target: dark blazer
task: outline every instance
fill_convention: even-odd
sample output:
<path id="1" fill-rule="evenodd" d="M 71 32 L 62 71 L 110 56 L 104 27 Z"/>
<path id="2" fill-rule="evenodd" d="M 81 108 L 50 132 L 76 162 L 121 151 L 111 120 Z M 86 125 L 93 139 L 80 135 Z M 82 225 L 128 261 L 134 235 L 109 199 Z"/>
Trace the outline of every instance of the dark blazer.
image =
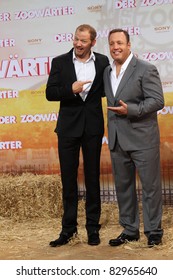
<path id="1" fill-rule="evenodd" d="M 109 147 L 111 151 L 114 148 L 117 137 L 119 142 L 124 151 L 148 149 L 160 144 L 160 138 L 157 117 L 157 111 L 164 107 L 164 100 L 161 82 L 158 71 L 154 65 L 139 59 L 138 60 L 134 55 L 128 66 L 117 89 L 116 96 L 114 97 L 111 86 L 110 75 L 111 67 L 109 66 L 105 69 L 104 76 L 105 90 L 108 106 L 119 106 L 119 99 L 128 104 L 128 112 L 127 116 L 118 115 L 109 110 L 108 113 L 108 129 Z"/>
<path id="2" fill-rule="evenodd" d="M 91 135 L 102 135 L 104 132 L 104 126 L 101 97 L 104 96 L 103 78 L 103 74 L 105 67 L 109 65 L 109 61 L 107 56 L 94 52 L 96 58 L 95 63 L 96 75 L 91 88 L 85 101 L 85 103 L 79 95 L 74 95 L 72 91 L 72 85 L 77 79 L 74 66 L 73 59 L 73 48 L 67 53 L 53 58 L 52 63 L 51 69 L 46 88 L 46 96 L 47 100 L 52 101 L 60 101 L 60 107 L 59 114 L 56 127 L 55 132 L 62 136 L 71 137 L 80 137 L 84 131 Z"/>

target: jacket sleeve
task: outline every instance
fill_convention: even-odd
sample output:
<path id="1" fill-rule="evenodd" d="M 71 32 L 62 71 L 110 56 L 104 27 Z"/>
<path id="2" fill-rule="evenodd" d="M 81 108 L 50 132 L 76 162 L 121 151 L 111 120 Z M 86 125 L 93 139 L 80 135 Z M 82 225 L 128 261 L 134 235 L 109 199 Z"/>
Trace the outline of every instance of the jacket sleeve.
<path id="1" fill-rule="evenodd" d="M 146 69 L 141 79 L 141 89 L 143 97 L 143 98 L 140 102 L 135 104 L 135 103 L 128 104 L 128 113 L 127 117 L 130 118 L 135 118 L 133 117 L 139 118 L 143 117 L 148 114 L 155 112 L 163 108 L 164 106 L 164 99 L 162 87 L 160 77 L 157 69 L 154 65 L 150 64 Z"/>
<path id="2" fill-rule="evenodd" d="M 68 69 L 64 69 L 63 64 L 60 59 L 56 58 L 53 58 L 51 68 L 47 83 L 46 88 L 46 97 L 48 101 L 59 101 L 71 99 L 77 98 L 76 97 L 73 93 L 72 88 L 72 82 L 68 82 L 68 79 L 65 83 L 64 72 L 67 71 L 68 71 Z"/>

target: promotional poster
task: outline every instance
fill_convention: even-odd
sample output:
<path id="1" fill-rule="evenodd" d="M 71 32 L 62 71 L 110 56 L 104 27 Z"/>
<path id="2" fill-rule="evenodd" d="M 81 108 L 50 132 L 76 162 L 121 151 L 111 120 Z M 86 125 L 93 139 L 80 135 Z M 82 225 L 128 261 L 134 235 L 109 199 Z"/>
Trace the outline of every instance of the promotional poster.
<path id="1" fill-rule="evenodd" d="M 56 1 L 52 0 L 48 1 L 8 1 L 2 0 L 0 6 L 0 116 L 0 173 L 6 173 L 11 172 L 15 173 L 30 172 L 44 174 L 60 173 L 57 148 L 57 137 L 54 131 L 58 117 L 59 107 L 59 102 L 47 102 L 45 95 L 45 89 L 51 66 L 52 58 L 70 50 L 73 45 L 73 35 L 77 26 L 84 23 L 92 25 L 97 30 L 97 43 L 92 50 L 105 54 L 110 58 L 108 42 L 108 34 L 111 29 L 119 27 L 129 31 L 133 53 L 142 59 L 156 65 L 160 74 L 164 93 L 165 103 L 165 108 L 158 112 L 160 130 L 162 174 L 165 185 L 169 181 L 169 187 L 173 171 L 173 135 L 172 131 L 173 125 L 173 59 L 173 6 L 172 1 L 156 0 L 124 1 L 98 0 L 78 1 L 72 0 Z M 104 185 L 112 179 L 110 156 L 108 148 L 107 129 L 107 108 L 106 99 L 103 97 L 103 105 L 105 124 L 105 132 L 103 140 L 101 167 L 101 179 Z M 83 175 L 82 156 L 79 171 L 79 177 Z"/>

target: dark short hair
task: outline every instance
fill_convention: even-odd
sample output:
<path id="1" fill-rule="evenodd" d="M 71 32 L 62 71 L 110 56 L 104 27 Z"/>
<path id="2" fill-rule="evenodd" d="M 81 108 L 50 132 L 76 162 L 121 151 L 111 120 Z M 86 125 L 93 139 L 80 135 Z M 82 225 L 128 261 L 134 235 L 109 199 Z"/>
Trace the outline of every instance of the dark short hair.
<path id="1" fill-rule="evenodd" d="M 96 28 L 94 28 L 91 26 L 87 24 L 83 24 L 79 26 L 76 28 L 76 31 L 85 31 L 85 30 L 89 31 L 90 35 L 91 42 L 92 41 L 94 41 L 96 39 L 97 33 L 95 29 Z"/>
<path id="2" fill-rule="evenodd" d="M 125 33 L 124 34 L 126 38 L 128 44 L 130 40 L 130 37 L 127 31 L 123 29 L 119 28 L 115 28 L 117 29 L 113 29 L 109 32 L 108 37 L 108 41 L 109 39 L 111 34 L 119 32 Z"/>

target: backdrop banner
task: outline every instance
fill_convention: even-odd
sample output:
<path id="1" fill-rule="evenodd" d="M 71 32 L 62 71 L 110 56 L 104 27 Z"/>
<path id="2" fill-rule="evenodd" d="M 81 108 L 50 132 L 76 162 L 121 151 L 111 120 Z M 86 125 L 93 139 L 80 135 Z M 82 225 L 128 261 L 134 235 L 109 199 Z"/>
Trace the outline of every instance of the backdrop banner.
<path id="1" fill-rule="evenodd" d="M 18 173 L 27 171 L 38 173 L 59 173 L 59 166 L 57 148 L 57 138 L 54 130 L 58 116 L 59 102 L 47 102 L 45 95 L 45 88 L 50 70 L 52 58 L 70 50 L 73 44 L 73 35 L 77 26 L 84 23 L 94 26 L 97 32 L 97 43 L 93 50 L 107 55 L 111 60 L 107 38 L 110 30 L 117 27 L 125 29 L 130 33 L 133 53 L 144 60 L 156 65 L 160 74 L 164 92 L 165 106 L 158 114 L 160 130 L 162 170 L 166 184 L 172 180 L 173 166 L 173 48 L 173 0 L 122 0 L 118 1 L 94 0 L 81 1 L 69 0 L 29 1 L 7 0 L 1 0 L 0 9 L 0 125 L 0 173 L 14 172 Z M 103 138 L 103 145 L 101 163 L 101 174 L 104 180 L 104 174 L 111 175 L 111 166 L 107 136 L 107 117 L 106 100 L 104 97 L 103 104 L 105 123 L 105 134 Z M 79 173 L 82 177 L 82 157 Z"/>

